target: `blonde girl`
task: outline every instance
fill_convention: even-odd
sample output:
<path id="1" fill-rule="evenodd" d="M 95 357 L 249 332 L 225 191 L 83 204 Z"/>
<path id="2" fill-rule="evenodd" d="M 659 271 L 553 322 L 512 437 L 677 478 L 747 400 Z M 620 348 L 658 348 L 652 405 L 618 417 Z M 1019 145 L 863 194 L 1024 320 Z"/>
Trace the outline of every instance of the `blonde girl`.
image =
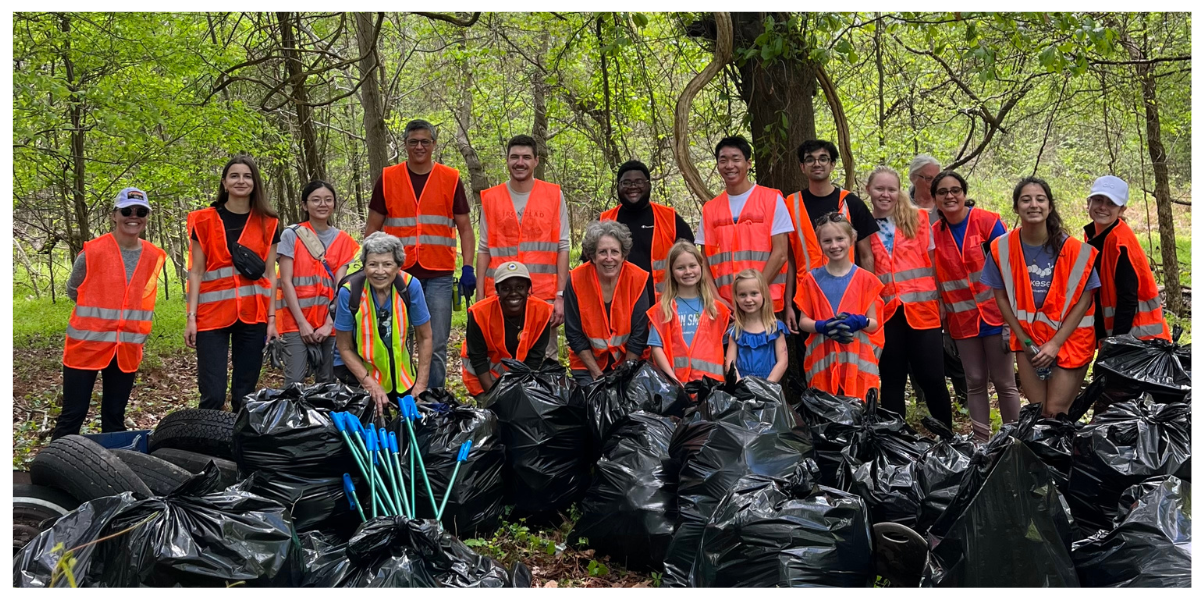
<path id="1" fill-rule="evenodd" d="M 648 310 L 650 329 L 647 342 L 655 365 L 678 382 L 683 383 L 708 377 L 723 382 L 722 355 L 722 337 L 730 322 L 730 310 L 718 297 L 709 270 L 704 264 L 702 254 L 694 244 L 682 239 L 673 245 L 668 254 L 667 268 L 668 272 L 663 293 L 658 303 Z"/>
<path id="2" fill-rule="evenodd" d="M 881 294 L 884 286 L 873 274 L 854 265 L 848 256 L 856 237 L 854 229 L 841 213 L 831 213 L 818 218 L 814 229 L 823 253 L 828 260 L 826 265 L 808 272 L 798 286 L 795 300 L 801 311 L 799 326 L 804 331 L 810 333 L 804 365 L 810 386 L 830 393 L 865 398 L 868 391 L 879 387 L 878 353 L 883 344 L 883 333 L 879 317 L 884 309 Z"/>
<path id="3" fill-rule="evenodd" d="M 727 373 L 731 367 L 736 367 L 737 377 L 757 376 L 778 383 L 786 372 L 788 359 L 785 336 L 789 332 L 784 324 L 776 319 L 771 307 L 769 287 L 761 272 L 751 269 L 747 269 L 738 273 L 733 281 L 734 305 L 734 322 L 727 333 L 728 339 L 724 365 Z"/>

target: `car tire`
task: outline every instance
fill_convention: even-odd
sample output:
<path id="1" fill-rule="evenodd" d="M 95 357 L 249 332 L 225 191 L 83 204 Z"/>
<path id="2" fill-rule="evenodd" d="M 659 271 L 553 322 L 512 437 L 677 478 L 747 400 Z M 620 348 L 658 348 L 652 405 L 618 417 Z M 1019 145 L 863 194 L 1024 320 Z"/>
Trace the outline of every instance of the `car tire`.
<path id="1" fill-rule="evenodd" d="M 172 413 L 163 418 L 149 437 L 148 446 L 151 453 L 160 448 L 171 448 L 190 451 L 226 459 L 232 459 L 232 447 L 233 431 L 236 414 L 224 411 L 205 409 L 184 409 Z"/>
<path id="2" fill-rule="evenodd" d="M 50 487 L 28 484 L 13 484 L 13 545 L 14 555 L 37 536 L 41 532 L 49 528 L 60 518 L 78 507 L 79 502 L 63 491 Z"/>
<path id="3" fill-rule="evenodd" d="M 131 450 L 112 450 L 147 486 L 156 495 L 165 496 L 192 477 L 192 473 L 163 459 Z"/>
<path id="4" fill-rule="evenodd" d="M 152 452 L 152 456 L 172 464 L 185 470 L 194 475 L 203 472 L 209 462 L 215 463 L 221 474 L 220 485 L 224 488 L 239 482 L 237 466 L 233 461 L 189 451 L 167 448 L 162 448 Z"/>
<path id="5" fill-rule="evenodd" d="M 128 491 L 144 497 L 153 496 L 152 492 L 134 472 L 114 454 L 93 441 L 78 435 L 68 435 L 55 440 L 41 450 L 34 458 L 30 465 L 30 477 L 33 484 L 55 488 L 64 491 L 80 502 L 85 502 L 98 498 L 116 495 Z"/>

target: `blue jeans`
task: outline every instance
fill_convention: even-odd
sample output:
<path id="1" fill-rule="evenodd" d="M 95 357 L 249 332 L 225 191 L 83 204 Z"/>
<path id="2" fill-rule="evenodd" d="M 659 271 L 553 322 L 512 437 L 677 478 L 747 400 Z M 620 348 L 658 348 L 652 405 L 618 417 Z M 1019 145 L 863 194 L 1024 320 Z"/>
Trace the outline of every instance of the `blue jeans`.
<path id="1" fill-rule="evenodd" d="M 445 382 L 447 359 L 447 344 L 451 326 L 453 307 L 453 275 L 420 280 L 426 302 L 430 315 L 430 324 L 432 331 L 432 356 L 428 388 L 445 388 Z"/>

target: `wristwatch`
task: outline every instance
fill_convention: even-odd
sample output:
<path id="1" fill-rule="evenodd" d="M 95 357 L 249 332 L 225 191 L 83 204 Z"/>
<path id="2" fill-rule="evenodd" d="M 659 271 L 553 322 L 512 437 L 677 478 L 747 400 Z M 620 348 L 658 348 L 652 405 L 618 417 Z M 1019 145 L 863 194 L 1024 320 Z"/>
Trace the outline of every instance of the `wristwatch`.
<path id="1" fill-rule="evenodd" d="M 564 291 L 561 290 L 556 293 L 556 296 L 560 298 L 564 297 Z"/>

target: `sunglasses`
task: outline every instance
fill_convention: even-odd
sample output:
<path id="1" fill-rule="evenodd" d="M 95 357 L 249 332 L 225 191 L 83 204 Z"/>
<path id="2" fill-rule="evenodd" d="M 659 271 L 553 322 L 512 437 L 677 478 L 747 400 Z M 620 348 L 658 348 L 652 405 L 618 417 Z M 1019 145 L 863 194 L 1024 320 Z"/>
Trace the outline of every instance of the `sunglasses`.
<path id="1" fill-rule="evenodd" d="M 150 212 L 148 208 L 139 206 L 140 207 L 125 207 L 118 209 L 122 216 L 127 217 L 133 216 L 135 213 L 138 218 L 146 218 Z"/>

